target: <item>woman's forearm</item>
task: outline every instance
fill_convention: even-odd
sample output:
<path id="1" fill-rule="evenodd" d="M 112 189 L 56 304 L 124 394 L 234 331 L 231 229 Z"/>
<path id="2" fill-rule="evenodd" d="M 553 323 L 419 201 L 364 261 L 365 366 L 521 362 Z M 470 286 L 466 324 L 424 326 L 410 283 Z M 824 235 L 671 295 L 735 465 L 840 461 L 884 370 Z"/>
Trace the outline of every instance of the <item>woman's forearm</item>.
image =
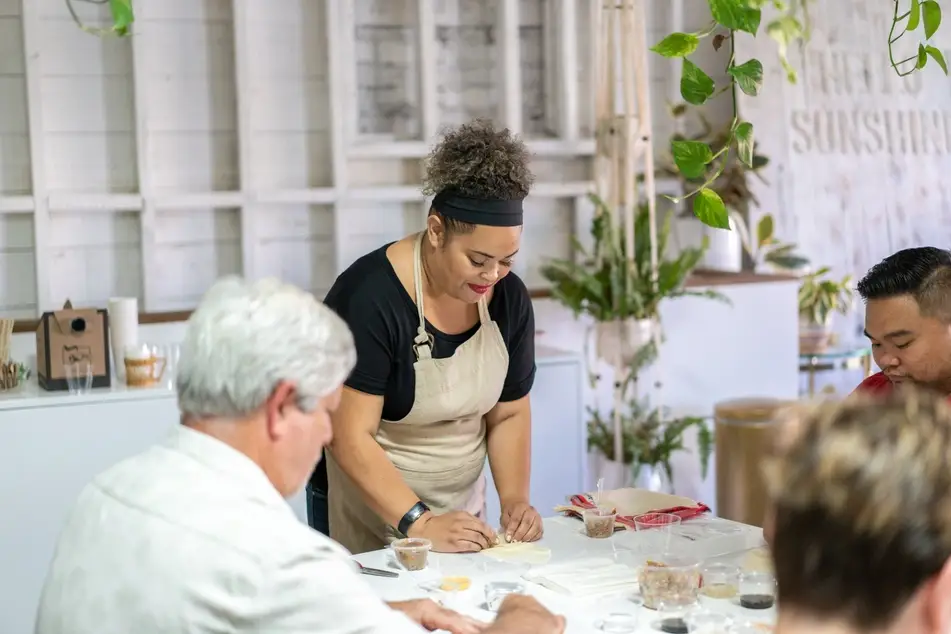
<path id="1" fill-rule="evenodd" d="M 531 462 L 531 417 L 526 403 L 524 407 L 515 407 L 510 411 L 487 417 L 487 444 L 489 463 L 500 501 L 504 505 L 509 502 L 529 500 Z M 509 404 L 501 404 L 498 408 Z"/>
<path id="2" fill-rule="evenodd" d="M 393 465 L 380 445 L 371 435 L 360 433 L 351 438 L 335 438 L 331 446 L 332 455 L 340 467 L 362 493 L 364 501 L 387 524 L 395 527 L 407 512 L 420 499 L 404 481 L 398 469 Z"/>

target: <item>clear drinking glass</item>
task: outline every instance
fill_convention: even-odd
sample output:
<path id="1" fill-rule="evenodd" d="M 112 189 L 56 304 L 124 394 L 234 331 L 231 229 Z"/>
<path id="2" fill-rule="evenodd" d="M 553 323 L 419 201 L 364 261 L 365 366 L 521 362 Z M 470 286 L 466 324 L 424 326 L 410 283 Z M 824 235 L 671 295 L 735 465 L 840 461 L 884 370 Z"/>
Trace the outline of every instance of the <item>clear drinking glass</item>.
<path id="1" fill-rule="evenodd" d="M 69 393 L 75 395 L 83 394 L 89 392 L 92 386 L 93 376 L 93 364 L 88 360 L 82 360 L 64 364 L 64 372 L 66 379 Z"/>
<path id="2" fill-rule="evenodd" d="M 665 553 L 669 551 L 671 536 L 674 530 L 679 528 L 682 520 L 679 516 L 667 513 L 648 513 L 634 517 L 635 528 L 639 535 L 639 539 L 643 541 L 646 548 L 658 553 Z"/>

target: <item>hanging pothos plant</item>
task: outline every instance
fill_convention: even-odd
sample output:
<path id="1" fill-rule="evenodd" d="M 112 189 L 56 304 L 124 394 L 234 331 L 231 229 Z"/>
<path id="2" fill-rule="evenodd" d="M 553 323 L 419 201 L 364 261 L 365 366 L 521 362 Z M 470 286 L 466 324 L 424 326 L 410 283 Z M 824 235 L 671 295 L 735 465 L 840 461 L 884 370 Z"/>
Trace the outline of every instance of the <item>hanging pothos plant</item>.
<path id="1" fill-rule="evenodd" d="M 771 5 L 779 15 L 765 26 L 766 33 L 777 43 L 779 57 L 790 82 L 796 82 L 796 73 L 786 57 L 790 45 L 807 42 L 811 28 L 809 6 L 812 0 L 707 0 L 713 20 L 705 29 L 692 33 L 671 33 L 650 50 L 668 58 L 683 58 L 680 93 L 686 103 L 700 106 L 727 91 L 732 95 L 733 116 L 724 139 L 711 143 L 699 140 L 680 139 L 672 142 L 672 157 L 685 180 L 703 179 L 698 185 L 679 197 L 669 197 L 676 203 L 693 198 L 693 213 L 704 223 L 715 228 L 729 229 L 730 214 L 722 198 L 712 186 L 730 163 L 731 152 L 750 170 L 755 166 L 753 124 L 740 119 L 737 107 L 737 89 L 752 97 L 758 96 L 763 82 L 763 65 L 759 59 L 736 60 L 735 40 L 740 32 L 756 37 L 760 30 L 764 7 Z M 892 0 L 895 8 L 887 43 L 890 65 L 900 77 L 924 68 L 931 58 L 947 74 L 947 64 L 941 51 L 928 43 L 940 27 L 942 14 L 939 0 Z M 719 88 L 713 79 L 689 58 L 705 38 L 711 38 L 712 47 L 718 51 L 728 42 L 730 54 L 726 69 L 729 81 Z M 925 41 L 918 44 L 916 55 L 897 61 L 892 47 L 906 34 L 915 34 L 921 28 Z"/>
<path id="2" fill-rule="evenodd" d="M 82 30 L 95 36 L 111 35 L 122 37 L 130 35 L 130 30 L 135 18 L 132 4 L 132 0 L 64 0 L 72 18 Z M 76 5 L 81 3 L 96 5 L 108 5 L 112 16 L 112 26 L 108 28 L 90 26 L 83 22 L 76 10 Z"/>

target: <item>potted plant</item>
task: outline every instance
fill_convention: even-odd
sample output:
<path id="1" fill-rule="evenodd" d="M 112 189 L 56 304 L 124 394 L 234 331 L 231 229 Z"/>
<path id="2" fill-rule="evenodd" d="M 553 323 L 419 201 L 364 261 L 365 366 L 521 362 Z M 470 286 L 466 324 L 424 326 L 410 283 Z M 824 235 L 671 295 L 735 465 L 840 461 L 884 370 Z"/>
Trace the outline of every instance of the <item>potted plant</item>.
<path id="1" fill-rule="evenodd" d="M 647 208 L 641 206 L 635 217 L 635 251 L 628 255 L 625 244 L 604 203 L 598 196 L 590 195 L 598 211 L 592 221 L 590 230 L 594 252 L 590 253 L 575 241 L 575 260 L 551 260 L 542 267 L 542 274 L 552 285 L 552 295 L 577 316 L 587 315 L 594 319 L 597 351 L 600 358 L 616 367 L 631 365 L 639 351 L 659 333 L 659 305 L 663 300 L 686 296 L 700 296 L 724 300 L 723 296 L 711 290 L 694 291 L 685 288 L 686 281 L 703 256 L 705 246 L 682 250 L 674 260 L 665 258 L 670 229 L 670 216 L 658 227 L 657 238 L 658 270 L 655 284 L 651 274 L 649 218 Z"/>
<path id="2" fill-rule="evenodd" d="M 750 260 L 754 271 L 765 265 L 771 266 L 775 270 L 795 273 L 799 273 L 809 264 L 809 260 L 796 251 L 797 247 L 794 243 L 785 243 L 776 239 L 774 232 L 774 220 L 772 214 L 764 214 L 757 223 L 755 236 L 751 234 L 750 229 L 741 215 L 734 213 L 731 216 L 744 249 Z"/>
<path id="3" fill-rule="evenodd" d="M 686 246 L 695 246 L 706 237 L 709 246 L 699 264 L 700 268 L 717 271 L 738 272 L 743 271 L 743 249 L 736 221 L 748 215 L 751 208 L 760 204 L 748 185 L 751 174 L 763 181 L 760 171 L 769 164 L 769 158 L 757 152 L 758 146 L 754 141 L 751 165 L 746 165 L 735 152 L 725 153 L 723 160 L 708 163 L 701 173 L 686 175 L 678 166 L 673 155 L 662 161 L 661 176 L 677 178 L 682 192 L 692 191 L 706 184 L 722 201 L 729 213 L 730 230 L 717 229 L 700 222 L 691 210 L 686 209 L 678 215 L 677 233 L 680 243 Z M 699 111 L 690 111 L 684 103 L 671 108 L 670 113 L 675 119 L 682 117 L 691 112 L 695 115 L 699 125 L 699 132 L 688 136 L 677 134 L 670 139 L 673 147 L 678 141 L 699 142 L 712 147 L 720 147 L 730 142 L 732 130 L 729 126 L 717 131 Z"/>
<path id="4" fill-rule="evenodd" d="M 605 488 L 612 489 L 632 486 L 649 490 L 668 493 L 672 492 L 673 473 L 672 462 L 673 455 L 679 451 L 687 451 L 684 442 L 685 433 L 692 428 L 696 430 L 702 478 L 706 476 L 713 445 L 713 436 L 704 419 L 696 417 L 687 417 L 665 420 L 665 413 L 659 408 L 651 409 L 646 401 L 631 399 L 620 414 L 622 428 L 623 450 L 619 461 L 615 454 L 613 412 L 610 417 L 603 417 L 595 408 L 589 408 L 588 435 L 589 454 L 599 463 L 595 465 L 596 473 L 605 480 Z"/>
<path id="5" fill-rule="evenodd" d="M 826 278 L 830 271 L 829 267 L 823 267 L 816 272 L 803 276 L 798 295 L 800 352 L 804 354 L 821 354 L 828 349 L 831 338 L 833 318 L 836 313 L 846 315 L 852 307 L 854 297 L 851 286 L 851 276 L 847 275 L 838 281 Z"/>

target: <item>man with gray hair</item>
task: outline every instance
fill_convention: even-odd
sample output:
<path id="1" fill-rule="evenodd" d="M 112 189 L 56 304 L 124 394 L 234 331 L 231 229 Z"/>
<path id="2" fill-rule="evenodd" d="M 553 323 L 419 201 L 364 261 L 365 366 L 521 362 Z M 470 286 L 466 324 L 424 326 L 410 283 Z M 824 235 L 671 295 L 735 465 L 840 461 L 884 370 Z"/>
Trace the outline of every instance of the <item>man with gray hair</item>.
<path id="1" fill-rule="evenodd" d="M 563 632 L 564 622 L 525 596 L 508 600 L 490 628 L 427 600 L 384 604 L 356 571 L 344 548 L 298 521 L 285 500 L 304 485 L 331 436 L 330 415 L 340 400 L 341 385 L 356 363 L 353 339 L 345 323 L 312 295 L 273 280 L 250 283 L 232 277 L 216 283 L 190 318 L 176 378 L 181 419 L 164 442 L 105 471 L 83 490 L 61 534 L 41 598 L 36 634 L 147 634 L 262 633 L 407 634 L 439 629 L 461 634 L 483 631 L 498 634 Z"/>

